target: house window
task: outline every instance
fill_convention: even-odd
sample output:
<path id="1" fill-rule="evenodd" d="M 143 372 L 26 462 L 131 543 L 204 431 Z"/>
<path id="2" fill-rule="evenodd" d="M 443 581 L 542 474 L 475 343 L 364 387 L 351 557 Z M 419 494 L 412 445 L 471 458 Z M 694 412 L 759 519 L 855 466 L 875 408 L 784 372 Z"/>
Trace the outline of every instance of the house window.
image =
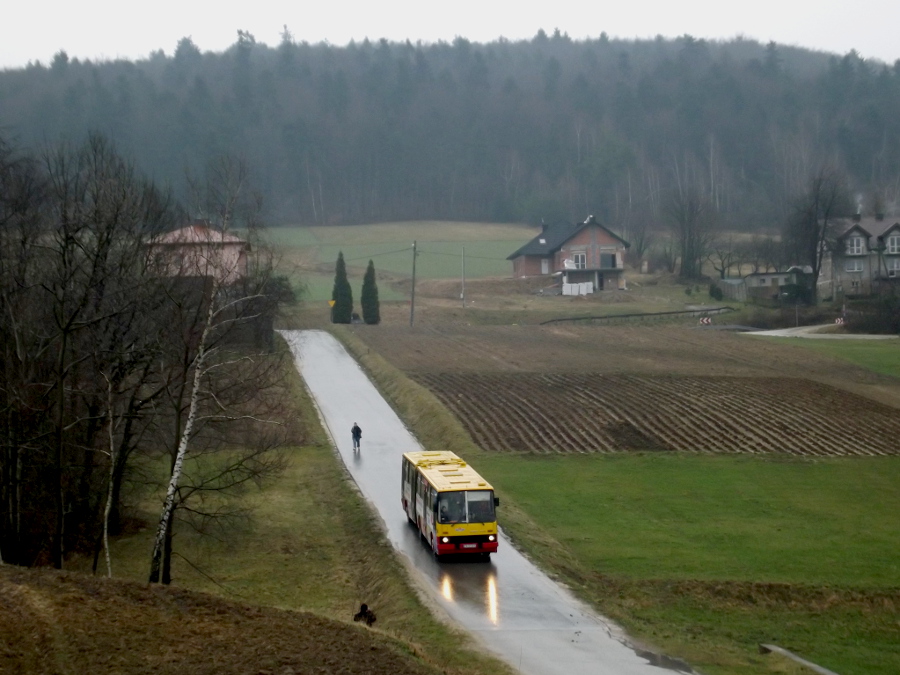
<path id="1" fill-rule="evenodd" d="M 892 271 L 900 275 L 900 258 L 895 258 L 891 259 L 885 260 L 888 271 Z"/>
<path id="2" fill-rule="evenodd" d="M 886 252 L 889 254 L 900 254 L 900 235 L 893 235 L 888 237 L 886 247 L 887 245 Z"/>
<path id="3" fill-rule="evenodd" d="M 758 285 L 763 286 L 767 285 L 768 281 L 768 279 L 763 277 L 758 279 Z"/>
<path id="4" fill-rule="evenodd" d="M 573 256 L 572 256 L 575 267 L 575 269 L 586 269 L 586 253 L 573 253 Z"/>
<path id="5" fill-rule="evenodd" d="M 863 272 L 863 261 L 860 259 L 854 259 L 852 260 L 847 260 L 845 266 L 845 271 L 850 272 Z"/>
<path id="6" fill-rule="evenodd" d="M 864 238 L 860 236 L 848 237 L 846 244 L 847 246 L 846 251 L 848 255 L 861 255 L 864 251 Z"/>

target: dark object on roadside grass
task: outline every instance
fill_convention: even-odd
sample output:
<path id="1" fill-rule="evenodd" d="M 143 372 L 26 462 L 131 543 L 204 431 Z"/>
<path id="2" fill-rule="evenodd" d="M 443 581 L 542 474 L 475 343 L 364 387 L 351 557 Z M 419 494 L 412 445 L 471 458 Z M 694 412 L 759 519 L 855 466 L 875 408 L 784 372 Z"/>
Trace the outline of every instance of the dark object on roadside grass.
<path id="1" fill-rule="evenodd" d="M 376 614 L 370 609 L 369 609 L 367 604 L 363 603 L 360 607 L 360 611 L 354 615 L 353 620 L 356 622 L 364 622 L 368 627 L 374 624 L 376 620 Z"/>

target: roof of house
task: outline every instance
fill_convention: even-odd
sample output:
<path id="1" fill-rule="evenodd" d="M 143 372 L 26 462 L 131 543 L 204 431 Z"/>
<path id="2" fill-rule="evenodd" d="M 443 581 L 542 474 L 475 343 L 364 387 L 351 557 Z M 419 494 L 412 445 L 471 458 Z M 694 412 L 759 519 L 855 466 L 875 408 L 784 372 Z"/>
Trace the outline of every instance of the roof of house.
<path id="1" fill-rule="evenodd" d="M 213 227 L 204 221 L 195 221 L 189 225 L 153 238 L 152 243 L 161 245 L 172 244 L 178 245 L 191 244 L 246 244 L 245 240 L 238 237 L 221 231 Z"/>
<path id="2" fill-rule="evenodd" d="M 615 239 L 621 242 L 627 249 L 630 244 L 600 223 L 591 215 L 584 222 L 572 224 L 564 221 L 559 221 L 549 224 L 544 224 L 542 232 L 507 257 L 508 261 L 523 255 L 546 256 L 556 252 L 570 239 L 587 226 L 596 226 L 602 229 Z"/>
<path id="3" fill-rule="evenodd" d="M 844 219 L 841 223 L 840 230 L 841 234 L 839 238 L 846 236 L 852 229 L 860 229 L 865 234 L 870 237 L 879 237 L 884 235 L 890 230 L 895 227 L 900 228 L 900 219 L 884 217 L 866 216 L 859 219 L 851 218 Z"/>
<path id="4" fill-rule="evenodd" d="M 800 273 L 804 272 L 803 270 L 795 266 L 785 271 L 771 272 L 755 272 L 746 274 L 743 278 L 756 277 L 765 277 L 782 276 Z"/>

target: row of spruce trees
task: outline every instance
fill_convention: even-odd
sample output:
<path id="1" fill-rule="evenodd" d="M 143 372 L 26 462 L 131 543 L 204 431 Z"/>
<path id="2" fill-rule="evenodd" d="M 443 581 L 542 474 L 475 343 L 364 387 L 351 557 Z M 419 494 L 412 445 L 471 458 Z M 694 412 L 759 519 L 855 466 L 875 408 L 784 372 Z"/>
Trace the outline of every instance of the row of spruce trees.
<path id="1" fill-rule="evenodd" d="M 350 324 L 353 318 L 353 305 L 352 290 L 348 278 L 343 253 L 339 252 L 336 264 L 335 277 L 332 295 L 332 323 Z M 380 307 L 373 260 L 369 260 L 363 281 L 360 298 L 363 321 L 367 324 L 375 325 L 380 323 Z"/>

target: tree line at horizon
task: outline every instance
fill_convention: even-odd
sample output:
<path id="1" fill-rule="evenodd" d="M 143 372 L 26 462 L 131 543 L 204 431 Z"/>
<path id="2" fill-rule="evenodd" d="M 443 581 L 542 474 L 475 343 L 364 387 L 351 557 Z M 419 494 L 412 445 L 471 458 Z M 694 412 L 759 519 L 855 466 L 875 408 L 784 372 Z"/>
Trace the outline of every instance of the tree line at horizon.
<path id="1" fill-rule="evenodd" d="M 689 180 L 698 182 L 717 219 L 731 230 L 777 230 L 791 211 L 797 188 L 825 162 L 840 168 L 854 194 L 863 195 L 863 209 L 897 205 L 900 185 L 900 66 L 864 60 L 854 52 L 841 56 L 743 39 L 714 42 L 691 38 L 643 40 L 571 39 L 564 34 L 539 32 L 533 39 L 476 44 L 462 38 L 430 45 L 368 40 L 343 47 L 295 42 L 287 27 L 277 47 L 262 45 L 244 30 L 224 53 L 202 52 L 188 37 L 181 40 L 170 57 L 159 51 L 140 61 L 81 62 L 60 51 L 50 64 L 0 72 L 0 126 L 21 145 L 34 148 L 59 139 L 81 140 L 89 130 L 103 133 L 159 183 L 179 184 L 183 173 L 225 153 L 246 157 L 266 198 L 273 223 L 335 224 L 418 219 L 529 222 L 558 218 L 577 220 L 590 213 L 627 236 L 636 220 L 665 226 L 667 200 Z"/>

